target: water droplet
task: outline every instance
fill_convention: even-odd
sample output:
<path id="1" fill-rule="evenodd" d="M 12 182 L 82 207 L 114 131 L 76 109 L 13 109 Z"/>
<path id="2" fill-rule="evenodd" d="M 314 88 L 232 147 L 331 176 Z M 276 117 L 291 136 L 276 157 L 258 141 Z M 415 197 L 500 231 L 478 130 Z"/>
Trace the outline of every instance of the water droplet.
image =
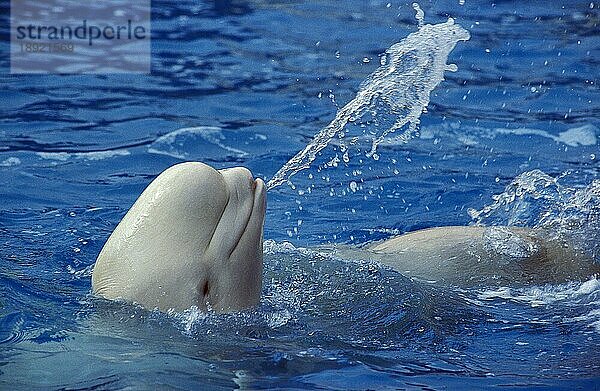
<path id="1" fill-rule="evenodd" d="M 424 13 L 417 2 L 416 4 L 416 2 L 412 4 L 413 9 L 416 11 L 415 19 L 417 20 L 419 28 L 423 26 L 424 20 Z"/>

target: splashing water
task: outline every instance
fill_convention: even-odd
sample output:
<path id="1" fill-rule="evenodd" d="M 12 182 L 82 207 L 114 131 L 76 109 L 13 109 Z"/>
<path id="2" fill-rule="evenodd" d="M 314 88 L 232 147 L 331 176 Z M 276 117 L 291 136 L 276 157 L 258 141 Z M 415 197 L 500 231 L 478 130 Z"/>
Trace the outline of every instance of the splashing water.
<path id="1" fill-rule="evenodd" d="M 419 28 L 400 42 L 392 45 L 381 59 L 381 65 L 362 83 L 356 96 L 338 112 L 333 121 L 319 132 L 308 145 L 285 164 L 267 183 L 267 189 L 271 189 L 284 183 L 294 174 L 309 167 L 320 151 L 324 149 L 335 136 L 343 137 L 348 123 L 357 121 L 368 111 L 377 111 L 378 106 L 384 106 L 391 115 L 395 117 L 395 122 L 388 128 L 373 136 L 370 151 L 365 155 L 376 158 L 376 147 L 390 134 L 405 127 L 404 132 L 396 138 L 405 142 L 416 132 L 420 116 L 428 106 L 431 92 L 444 78 L 444 71 L 457 71 L 456 64 L 446 64 L 449 54 L 459 41 L 467 41 L 470 37 L 469 32 L 449 18 L 447 22 L 433 25 L 423 23 L 424 15 L 418 4 L 413 3 Z"/>
<path id="2" fill-rule="evenodd" d="M 533 170 L 519 175 L 506 187 L 504 192 L 492 197 L 493 201 L 490 205 L 484 206 L 481 210 L 469 209 L 468 213 L 477 225 L 488 225 L 529 226 L 535 228 L 542 229 L 556 237 L 568 237 L 575 247 L 586 252 L 595 259 L 599 259 L 600 255 L 600 179 L 593 180 L 588 186 L 581 188 L 575 188 L 564 185 L 560 182 L 567 174 L 558 178 L 554 178 L 539 170 Z"/>

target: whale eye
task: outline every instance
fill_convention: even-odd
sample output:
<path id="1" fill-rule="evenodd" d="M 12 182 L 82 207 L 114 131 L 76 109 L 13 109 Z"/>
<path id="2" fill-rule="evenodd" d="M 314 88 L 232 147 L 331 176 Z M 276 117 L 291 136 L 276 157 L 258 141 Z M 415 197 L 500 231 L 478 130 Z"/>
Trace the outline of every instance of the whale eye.
<path id="1" fill-rule="evenodd" d="M 202 287 L 202 293 L 204 297 L 208 296 L 209 292 L 209 285 L 208 281 L 209 280 L 205 281 Z"/>

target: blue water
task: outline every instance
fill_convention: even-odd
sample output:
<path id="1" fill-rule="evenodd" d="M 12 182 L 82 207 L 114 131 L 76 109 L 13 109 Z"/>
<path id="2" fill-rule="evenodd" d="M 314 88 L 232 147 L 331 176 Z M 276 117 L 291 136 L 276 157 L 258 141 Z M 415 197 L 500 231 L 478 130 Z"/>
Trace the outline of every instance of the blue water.
<path id="1" fill-rule="evenodd" d="M 411 3 L 379 1 L 239 1 L 153 1 L 152 75 L 8 75 L 8 1 L 1 1 L 0 185 L 0 388 L 9 390 L 218 389 L 600 389 L 600 281 L 595 278 L 561 285 L 489 287 L 466 290 L 413 281 L 375 262 L 350 262 L 318 253 L 314 248 L 325 243 L 361 244 L 419 228 L 460 224 L 573 225 L 572 236 L 598 260 L 600 208 L 600 88 L 600 11 L 591 1 L 540 2 L 422 1 L 426 23 L 441 23 L 451 16 L 471 33 L 471 40 L 459 43 L 449 59 L 459 67 L 433 92 L 428 110 L 421 118 L 420 135 L 406 143 L 381 144 L 378 159 L 353 159 L 334 168 L 317 169 L 337 154 L 335 144 L 325 149 L 313 167 L 292 177 L 292 183 L 269 191 L 265 235 L 265 274 L 260 307 L 231 315 L 202 314 L 192 310 L 179 314 L 163 314 L 91 297 L 91 268 L 105 240 L 146 185 L 165 168 L 184 160 L 201 160 L 217 167 L 246 166 L 257 176 L 268 179 L 334 117 L 337 109 L 353 98 L 361 82 L 379 65 L 379 55 L 417 28 Z"/>

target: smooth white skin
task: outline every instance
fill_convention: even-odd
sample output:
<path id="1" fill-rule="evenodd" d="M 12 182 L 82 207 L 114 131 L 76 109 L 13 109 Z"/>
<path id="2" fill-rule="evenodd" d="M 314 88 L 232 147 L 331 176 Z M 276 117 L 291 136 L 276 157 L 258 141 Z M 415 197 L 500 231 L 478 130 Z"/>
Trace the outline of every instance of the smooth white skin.
<path id="1" fill-rule="evenodd" d="M 334 253 L 344 259 L 375 260 L 392 268 L 406 276 L 422 280 L 465 287 L 506 285 L 513 286 L 533 284 L 560 283 L 575 280 L 584 280 L 595 274 L 600 272 L 600 267 L 588 256 L 581 251 L 574 248 L 566 241 L 549 237 L 547 232 L 525 228 L 511 227 L 477 227 L 452 226 L 433 228 L 415 231 L 358 249 L 339 246 L 333 248 Z"/>
<path id="2" fill-rule="evenodd" d="M 143 192 L 110 236 L 97 258 L 92 277 L 93 293 L 108 299 L 119 299 L 139 304 L 148 309 L 173 310 L 180 311 L 195 306 L 203 310 L 210 308 L 219 312 L 237 311 L 259 303 L 262 281 L 262 248 L 263 228 L 266 206 L 266 191 L 262 179 L 254 180 L 249 170 L 239 167 L 218 171 L 203 163 L 189 162 L 172 166 L 159 175 Z"/>

